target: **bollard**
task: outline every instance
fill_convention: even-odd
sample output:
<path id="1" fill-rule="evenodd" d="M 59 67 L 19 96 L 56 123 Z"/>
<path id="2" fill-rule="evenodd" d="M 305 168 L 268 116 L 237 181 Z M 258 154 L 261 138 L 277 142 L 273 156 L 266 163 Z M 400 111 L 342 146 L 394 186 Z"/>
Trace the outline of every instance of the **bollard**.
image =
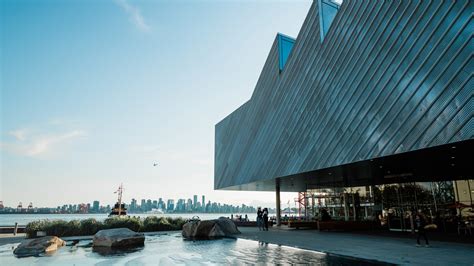
<path id="1" fill-rule="evenodd" d="M 14 228 L 13 235 L 16 236 L 18 228 L 18 224 L 19 223 L 15 222 L 15 227 Z"/>

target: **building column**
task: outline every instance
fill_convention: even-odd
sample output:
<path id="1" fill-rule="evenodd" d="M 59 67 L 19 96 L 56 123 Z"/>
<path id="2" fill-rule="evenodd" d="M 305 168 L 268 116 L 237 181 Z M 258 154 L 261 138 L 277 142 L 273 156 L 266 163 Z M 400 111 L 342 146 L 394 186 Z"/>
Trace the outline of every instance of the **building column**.
<path id="1" fill-rule="evenodd" d="M 349 213 L 348 198 L 347 200 L 348 196 L 347 193 L 344 192 L 343 195 L 343 201 L 344 213 L 345 221 L 349 221 Z"/>
<path id="2" fill-rule="evenodd" d="M 353 214 L 353 220 L 356 221 L 357 221 L 357 215 L 355 201 L 355 197 L 354 193 L 351 193 L 352 200 Z"/>
<path id="3" fill-rule="evenodd" d="M 276 180 L 276 200 L 276 224 L 277 226 L 281 226 L 281 210 L 280 193 L 280 180 L 278 177 Z"/>

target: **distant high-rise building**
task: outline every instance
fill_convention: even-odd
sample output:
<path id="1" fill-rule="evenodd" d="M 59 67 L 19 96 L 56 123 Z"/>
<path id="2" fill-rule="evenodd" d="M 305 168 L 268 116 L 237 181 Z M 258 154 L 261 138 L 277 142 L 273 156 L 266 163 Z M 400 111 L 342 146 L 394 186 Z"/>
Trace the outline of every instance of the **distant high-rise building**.
<path id="1" fill-rule="evenodd" d="M 204 210 L 205 210 L 206 203 L 205 202 L 205 195 L 202 195 L 202 203 L 201 203 Z"/>
<path id="2" fill-rule="evenodd" d="M 167 204 L 167 211 L 170 212 L 174 211 L 175 206 L 174 205 L 174 200 L 172 199 L 168 199 Z"/>
<path id="3" fill-rule="evenodd" d="M 99 212 L 100 204 L 100 202 L 96 200 L 97 201 L 93 201 L 92 212 L 97 213 Z"/>
<path id="4" fill-rule="evenodd" d="M 158 203 L 158 204 L 157 208 L 162 210 L 166 210 L 165 202 L 164 202 L 162 198 L 159 198 Z"/>
<path id="5" fill-rule="evenodd" d="M 188 211 L 192 210 L 193 208 L 193 203 L 192 199 L 188 199 L 186 205 L 185 210 Z"/>
<path id="6" fill-rule="evenodd" d="M 144 211 L 142 212 L 146 211 L 146 200 L 144 199 L 143 200 L 142 198 L 140 207 L 141 211 Z"/>
<path id="7" fill-rule="evenodd" d="M 152 208 L 152 201 L 149 199 L 148 198 L 146 205 L 146 211 L 150 211 Z"/>
<path id="8" fill-rule="evenodd" d="M 130 212 L 136 212 L 137 210 L 137 200 L 133 198 L 132 198 L 130 206 Z"/>
<path id="9" fill-rule="evenodd" d="M 179 199 L 177 202 L 175 210 L 177 211 L 181 211 L 181 212 L 186 210 L 186 200 L 184 199 Z"/>
<path id="10" fill-rule="evenodd" d="M 198 200 L 198 196 L 196 195 L 194 195 L 193 198 L 193 209 L 195 210 L 197 207 Z"/>

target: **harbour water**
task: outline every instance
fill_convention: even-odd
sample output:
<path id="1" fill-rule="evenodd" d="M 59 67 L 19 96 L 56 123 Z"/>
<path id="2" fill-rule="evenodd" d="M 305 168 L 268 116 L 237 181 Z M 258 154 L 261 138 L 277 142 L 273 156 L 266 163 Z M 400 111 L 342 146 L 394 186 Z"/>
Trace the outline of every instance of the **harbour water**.
<path id="1" fill-rule="evenodd" d="M 0 226 L 11 226 L 17 223 L 20 225 L 25 225 L 30 222 L 40 220 L 66 220 L 64 221 L 79 220 L 93 218 L 100 221 L 105 220 L 108 216 L 108 214 L 103 213 L 99 214 L 0 214 Z M 177 213 L 155 214 L 146 214 L 143 213 L 139 214 L 130 214 L 130 216 L 135 216 L 143 218 L 150 216 L 165 217 L 170 217 L 174 218 L 181 217 L 185 219 L 189 219 L 197 215 L 201 220 L 208 219 L 215 219 L 221 217 L 229 217 L 232 215 L 228 213 L 223 214 L 215 213 Z M 247 214 L 250 220 L 255 220 L 257 214 Z M 245 214 L 234 214 L 234 218 L 237 215 L 241 215 L 245 218 Z"/>

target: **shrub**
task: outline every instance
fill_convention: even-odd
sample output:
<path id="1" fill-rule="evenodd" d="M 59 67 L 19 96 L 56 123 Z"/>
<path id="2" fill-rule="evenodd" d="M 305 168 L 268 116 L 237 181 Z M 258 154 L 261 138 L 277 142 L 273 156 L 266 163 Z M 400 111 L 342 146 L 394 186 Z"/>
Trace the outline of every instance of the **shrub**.
<path id="1" fill-rule="evenodd" d="M 55 220 L 51 221 L 45 221 L 44 225 L 41 231 L 45 231 L 47 235 L 58 236 L 72 236 L 80 234 L 80 225 L 79 221 L 72 221 L 68 222 L 61 220 Z"/>
<path id="2" fill-rule="evenodd" d="M 167 219 L 163 217 L 159 218 L 155 216 L 150 216 L 144 219 L 144 231 L 166 231 L 173 230 L 173 226 Z"/>
<path id="3" fill-rule="evenodd" d="M 144 219 L 143 226 L 143 231 L 157 231 L 159 221 L 158 217 L 154 216 L 149 216 Z"/>
<path id="4" fill-rule="evenodd" d="M 104 227 L 103 223 L 96 220 L 97 219 L 91 218 L 89 219 L 81 220 L 80 223 L 80 235 L 93 235 Z"/>
<path id="5" fill-rule="evenodd" d="M 128 228 L 131 230 L 138 232 L 142 227 L 143 229 L 143 222 L 137 217 L 112 217 L 114 218 L 109 218 L 105 219 L 103 228 L 100 229 L 104 229 L 123 228 Z"/>
<path id="6" fill-rule="evenodd" d="M 183 225 L 187 222 L 182 218 L 181 217 L 175 218 L 174 219 L 170 217 L 168 217 L 168 218 L 170 222 L 173 226 L 173 230 L 182 230 Z"/>
<path id="7" fill-rule="evenodd" d="M 31 238 L 36 236 L 36 232 L 39 231 L 43 231 L 44 226 L 45 228 L 45 223 L 48 221 L 43 220 L 40 220 L 36 221 L 30 222 L 26 225 L 25 230 L 27 238 Z"/>
<path id="8" fill-rule="evenodd" d="M 121 228 L 128 228 L 136 232 L 143 231 L 158 231 L 181 230 L 186 220 L 179 218 L 149 216 L 142 221 L 139 217 L 114 217 L 105 219 L 104 222 L 98 221 L 92 218 L 83 220 L 73 220 L 68 222 L 63 220 L 40 220 L 31 222 L 26 225 L 25 231 L 28 238 L 36 237 L 36 231 L 44 231 L 48 235 L 61 237 L 68 236 L 74 236 L 93 235 L 100 230 L 104 229 Z"/>
<path id="9" fill-rule="evenodd" d="M 186 221 L 180 217 L 179 218 L 163 217 L 150 216 L 146 218 L 145 217 L 143 231 L 149 231 L 147 232 L 156 231 L 162 231 L 181 230 Z"/>

